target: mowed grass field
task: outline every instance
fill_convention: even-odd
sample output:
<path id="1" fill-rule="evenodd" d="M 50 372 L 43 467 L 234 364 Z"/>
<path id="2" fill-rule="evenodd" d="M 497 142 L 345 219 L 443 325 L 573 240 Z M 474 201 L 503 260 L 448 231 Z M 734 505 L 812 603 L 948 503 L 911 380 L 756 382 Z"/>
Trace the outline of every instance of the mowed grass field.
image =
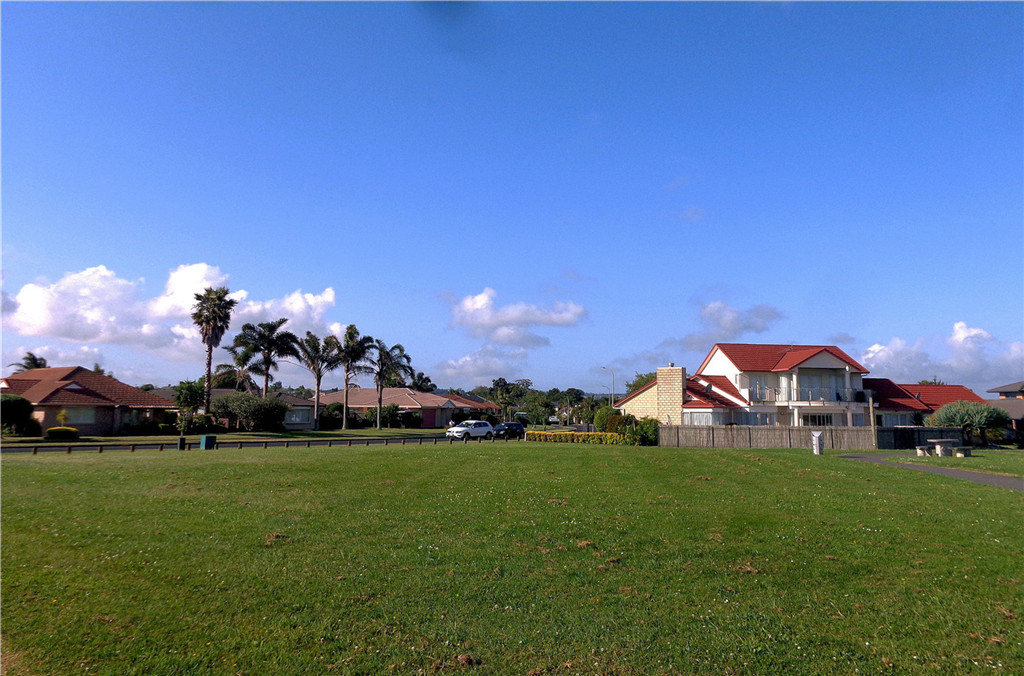
<path id="1" fill-rule="evenodd" d="M 2 458 L 2 639 L 5 674 L 280 674 L 475 673 L 499 674 L 830 673 L 1024 673 L 1024 494 L 918 472 L 791 450 L 703 450 L 475 442 L 469 445 L 27 455 Z M 1024 454 L 1007 450 L 1007 466 L 1024 470 Z"/>

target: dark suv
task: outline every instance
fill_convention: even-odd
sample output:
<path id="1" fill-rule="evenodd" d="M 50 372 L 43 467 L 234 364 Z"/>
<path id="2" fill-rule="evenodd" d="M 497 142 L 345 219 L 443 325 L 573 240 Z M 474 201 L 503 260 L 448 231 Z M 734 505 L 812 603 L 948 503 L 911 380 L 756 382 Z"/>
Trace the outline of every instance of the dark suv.
<path id="1" fill-rule="evenodd" d="M 494 427 L 494 438 L 521 439 L 525 438 L 525 428 L 521 423 L 515 422 L 503 422 Z"/>

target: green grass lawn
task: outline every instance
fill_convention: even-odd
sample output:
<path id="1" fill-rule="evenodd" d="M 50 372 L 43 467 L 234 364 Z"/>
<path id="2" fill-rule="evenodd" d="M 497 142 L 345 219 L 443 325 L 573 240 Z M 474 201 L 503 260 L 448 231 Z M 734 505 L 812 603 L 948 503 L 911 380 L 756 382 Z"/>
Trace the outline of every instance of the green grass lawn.
<path id="1" fill-rule="evenodd" d="M 1024 450 L 1020 449 L 1000 448 L 979 448 L 972 451 L 972 457 L 963 458 L 949 457 L 919 457 L 915 456 L 895 459 L 901 462 L 978 471 L 1024 477 Z"/>
<path id="2" fill-rule="evenodd" d="M 971 673 L 984 671 L 1024 672 L 1024 494 L 923 473 L 792 450 L 697 450 L 519 443 L 495 444 L 3 456 L 2 463 L 2 636 L 5 670 L 13 674 L 378 673 L 660 674 L 665 673 Z"/>

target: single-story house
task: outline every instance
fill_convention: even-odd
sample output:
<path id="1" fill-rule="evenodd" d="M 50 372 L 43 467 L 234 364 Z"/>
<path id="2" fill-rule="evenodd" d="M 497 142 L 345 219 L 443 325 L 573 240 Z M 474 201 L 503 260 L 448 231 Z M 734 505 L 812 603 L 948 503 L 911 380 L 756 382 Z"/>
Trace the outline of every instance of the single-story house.
<path id="1" fill-rule="evenodd" d="M 422 415 L 422 428 L 445 428 L 452 420 L 457 412 L 472 416 L 481 416 L 485 414 L 500 416 L 501 408 L 495 404 L 471 395 L 438 394 L 422 392 L 403 387 L 384 388 L 383 393 L 382 406 L 397 405 L 402 412 L 415 412 Z M 377 394 L 375 388 L 349 388 L 349 408 L 364 414 L 375 410 L 377 405 Z M 321 406 L 336 403 L 343 403 L 345 394 L 344 390 L 321 395 Z"/>
<path id="2" fill-rule="evenodd" d="M 1000 399 L 1024 399 L 1024 381 L 1019 381 L 987 390 L 988 393 L 993 393 L 998 394 Z"/>
<path id="3" fill-rule="evenodd" d="M 285 430 L 312 430 L 314 426 L 313 411 L 314 404 L 312 400 L 307 400 L 284 393 L 272 391 L 268 393 L 268 397 L 275 398 L 289 405 L 284 421 Z M 235 390 L 230 388 L 212 388 L 211 393 L 211 403 L 224 396 L 239 393 Z M 174 401 L 175 393 L 174 388 L 159 388 L 152 391 L 168 400 Z M 321 402 L 321 409 L 325 406 Z M 172 408 L 176 408 L 176 405 L 172 404 Z"/>
<path id="4" fill-rule="evenodd" d="M 1011 420 L 1011 428 L 1018 437 L 1024 433 L 1024 398 L 1002 398 L 995 400 L 987 400 L 986 403 L 1000 409 L 1004 410 L 1009 416 Z"/>
<path id="5" fill-rule="evenodd" d="M 463 413 L 475 418 L 485 415 L 489 415 L 500 417 L 502 412 L 502 408 L 498 405 L 471 394 L 460 395 L 448 393 L 448 394 L 439 395 L 451 400 Z"/>
<path id="6" fill-rule="evenodd" d="M 176 408 L 173 401 L 79 366 L 29 369 L 0 379 L 0 392 L 19 395 L 31 402 L 35 408 L 33 417 L 40 422 L 43 430 L 60 425 L 57 419 L 62 412 L 68 426 L 78 429 L 80 434 L 105 436 L 121 433 L 126 426 L 152 421 L 160 423 L 166 420 L 166 411 Z"/>
<path id="7" fill-rule="evenodd" d="M 876 426 L 883 427 L 921 425 L 923 417 L 933 412 L 930 407 L 904 388 L 889 379 L 881 378 L 863 378 L 863 385 L 871 394 L 875 409 Z"/>

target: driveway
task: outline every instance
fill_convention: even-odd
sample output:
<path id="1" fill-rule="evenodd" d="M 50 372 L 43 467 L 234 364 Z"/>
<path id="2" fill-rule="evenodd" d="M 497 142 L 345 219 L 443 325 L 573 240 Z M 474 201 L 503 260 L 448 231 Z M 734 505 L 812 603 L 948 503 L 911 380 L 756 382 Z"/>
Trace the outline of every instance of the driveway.
<path id="1" fill-rule="evenodd" d="M 1019 491 L 1024 491 L 1024 478 L 952 468 L 929 466 L 924 464 L 895 462 L 888 459 L 895 457 L 915 457 L 912 453 L 902 452 L 887 454 L 844 454 L 839 457 L 899 467 L 943 475 L 974 482 Z"/>

